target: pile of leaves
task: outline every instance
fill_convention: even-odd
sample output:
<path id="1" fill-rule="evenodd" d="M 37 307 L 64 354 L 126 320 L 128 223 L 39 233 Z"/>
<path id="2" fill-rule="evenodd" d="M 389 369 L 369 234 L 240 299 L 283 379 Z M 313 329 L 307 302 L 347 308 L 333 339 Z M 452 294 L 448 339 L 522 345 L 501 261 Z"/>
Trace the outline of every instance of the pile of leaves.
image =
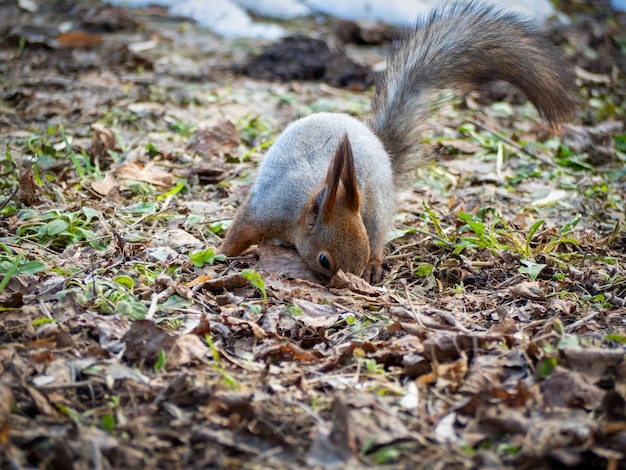
<path id="1" fill-rule="evenodd" d="M 391 233 L 382 285 L 373 286 L 351 276 L 338 275 L 329 283 L 307 271 L 295 251 L 267 244 L 236 259 L 226 259 L 215 251 L 253 180 L 259 160 L 285 123 L 314 111 L 338 111 L 367 116 L 369 91 L 342 90 L 320 82 L 292 81 L 273 83 L 238 75 L 251 52 L 265 45 L 254 41 L 224 41 L 157 8 L 132 12 L 94 2 L 43 2 L 38 6 L 26 1 L 0 6 L 2 78 L 0 185 L 0 468 L 263 468 L 389 466 L 394 468 L 493 467 L 530 468 L 621 468 L 626 451 L 626 283 L 625 180 L 626 21 L 623 14 L 596 12 L 586 5 L 568 13 L 572 24 L 553 27 L 550 34 L 576 66 L 582 108 L 577 121 L 554 133 L 513 89 L 497 85 L 446 104 L 424 132 L 424 152 L 437 154 L 415 171 L 413 187 L 402 196 L 396 225 Z M 384 57 L 386 46 L 343 45 L 346 54 L 371 68 Z M 335 39 L 336 22 L 314 25 L 316 40 Z M 303 22 L 284 26 L 303 34 Z"/>

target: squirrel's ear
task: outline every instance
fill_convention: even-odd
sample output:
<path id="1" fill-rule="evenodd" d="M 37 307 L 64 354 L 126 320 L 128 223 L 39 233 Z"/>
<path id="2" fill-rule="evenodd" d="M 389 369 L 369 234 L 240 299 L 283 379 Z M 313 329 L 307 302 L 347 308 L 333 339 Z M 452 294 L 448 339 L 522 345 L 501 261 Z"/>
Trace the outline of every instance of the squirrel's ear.
<path id="1" fill-rule="evenodd" d="M 348 210 L 356 212 L 360 211 L 360 193 L 357 180 L 353 154 L 351 145 L 347 134 L 344 134 L 339 143 L 332 161 L 329 167 L 325 182 L 326 192 L 323 202 L 322 212 L 324 219 L 331 220 L 334 218 L 340 183 L 343 187 L 341 195 Z"/>
<path id="2" fill-rule="evenodd" d="M 339 144 L 335 158 L 340 154 L 343 156 L 343 165 L 341 175 L 341 181 L 343 184 L 345 191 L 345 203 L 348 209 L 357 212 L 360 210 L 360 205 L 361 201 L 356 172 L 352 148 L 347 134 L 344 135 Z"/>

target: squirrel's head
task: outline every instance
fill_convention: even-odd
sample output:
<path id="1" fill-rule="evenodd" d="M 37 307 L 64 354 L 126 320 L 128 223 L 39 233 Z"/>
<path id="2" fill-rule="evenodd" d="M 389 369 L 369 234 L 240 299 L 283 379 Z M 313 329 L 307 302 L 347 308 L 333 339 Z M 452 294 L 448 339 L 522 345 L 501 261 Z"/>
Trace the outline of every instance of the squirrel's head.
<path id="1" fill-rule="evenodd" d="M 348 136 L 344 135 L 340 141 L 328 170 L 324 183 L 310 198 L 303 212 L 300 224 L 302 232 L 296 243 L 296 247 L 303 258 L 312 269 L 331 278 L 339 269 L 361 276 L 368 261 L 370 253 L 368 236 L 360 214 L 361 197 L 358 185 L 352 149 Z"/>

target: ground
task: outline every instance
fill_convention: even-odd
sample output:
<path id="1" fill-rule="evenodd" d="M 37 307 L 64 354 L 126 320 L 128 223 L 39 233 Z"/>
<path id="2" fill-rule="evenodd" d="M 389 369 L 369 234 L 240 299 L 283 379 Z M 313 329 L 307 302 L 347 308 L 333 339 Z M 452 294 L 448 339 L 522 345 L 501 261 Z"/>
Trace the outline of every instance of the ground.
<path id="1" fill-rule="evenodd" d="M 93 2 L 42 1 L 36 12 L 25 2 L 0 4 L 1 74 L 0 134 L 4 149 L 0 190 L 0 468 L 405 468 L 626 468 L 626 360 L 626 235 L 624 228 L 626 139 L 624 99 L 626 93 L 625 16 L 581 3 L 564 5 L 570 24 L 550 27 L 549 36 L 575 66 L 581 109 L 573 123 L 550 129 L 518 92 L 499 84 L 446 102 L 424 130 L 424 159 L 401 196 L 380 284 L 373 286 L 351 276 L 338 276 L 329 284 L 306 271 L 295 252 L 268 244 L 231 260 L 214 252 L 248 190 L 264 152 L 283 126 L 296 117 L 324 110 L 348 112 L 366 120 L 373 74 L 388 49 L 386 28 L 345 24 L 323 18 L 299 20 L 282 26 L 323 42 L 300 39 L 273 47 L 292 60 L 277 67 L 254 58 L 266 44 L 249 40 L 225 41 L 157 8 L 127 11 Z M 303 57 L 321 59 L 292 66 Z"/>

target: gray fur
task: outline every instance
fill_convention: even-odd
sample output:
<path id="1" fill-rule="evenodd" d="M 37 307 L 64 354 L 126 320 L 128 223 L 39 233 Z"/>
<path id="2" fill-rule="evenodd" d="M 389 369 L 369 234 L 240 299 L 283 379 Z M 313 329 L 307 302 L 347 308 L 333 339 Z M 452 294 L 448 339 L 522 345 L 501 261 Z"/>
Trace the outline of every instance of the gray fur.
<path id="1" fill-rule="evenodd" d="M 391 227 L 395 209 L 395 192 L 393 187 L 391 162 L 380 141 L 364 123 L 349 115 L 337 113 L 317 113 L 296 121 L 287 127 L 267 153 L 260 166 L 257 179 L 250 193 L 249 206 L 256 209 L 249 215 L 259 224 L 280 228 L 282 242 L 294 245 L 298 219 L 293 219 L 293 214 L 299 214 L 313 193 L 321 186 L 340 139 L 346 132 L 352 146 L 359 186 L 362 196 L 361 215 L 369 237 L 371 251 L 383 243 L 387 230 Z"/>

